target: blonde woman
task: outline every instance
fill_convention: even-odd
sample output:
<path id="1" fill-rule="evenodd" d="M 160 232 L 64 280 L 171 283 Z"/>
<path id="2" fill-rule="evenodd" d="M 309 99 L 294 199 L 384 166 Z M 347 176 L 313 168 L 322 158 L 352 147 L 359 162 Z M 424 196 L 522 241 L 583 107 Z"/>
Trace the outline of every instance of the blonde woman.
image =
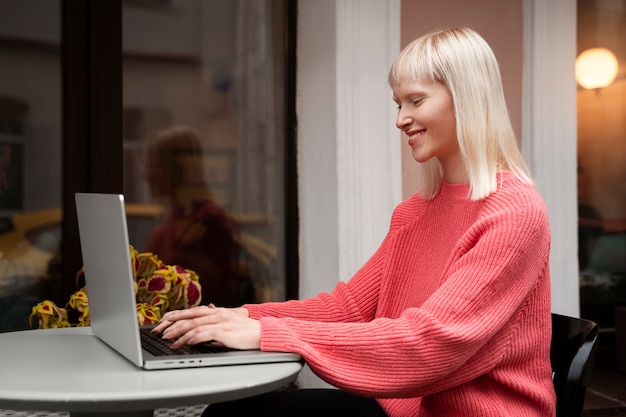
<path id="1" fill-rule="evenodd" d="M 497 61 L 487 43 L 470 28 L 455 28 L 429 33 L 406 46 L 393 65 L 388 78 L 398 110 L 397 124 L 421 171 L 419 192 L 395 208 L 388 233 L 378 250 L 347 283 L 340 282 L 333 292 L 304 300 L 244 306 L 236 309 L 204 307 L 166 314 L 157 331 L 180 345 L 212 340 L 233 347 L 298 352 L 318 376 L 339 389 L 281 391 L 229 403 L 209 405 L 204 416 L 248 415 L 263 416 L 521 416 L 550 417 L 556 415 L 549 354 L 551 337 L 550 279 L 548 265 L 550 235 L 546 209 L 532 182 L 515 140 L 505 103 Z"/>

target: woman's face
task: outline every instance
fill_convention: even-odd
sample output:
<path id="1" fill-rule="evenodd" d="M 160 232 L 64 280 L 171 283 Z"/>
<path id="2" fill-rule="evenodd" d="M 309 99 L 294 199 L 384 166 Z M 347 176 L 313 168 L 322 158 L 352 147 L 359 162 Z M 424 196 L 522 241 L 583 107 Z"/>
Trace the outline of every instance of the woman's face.
<path id="1" fill-rule="evenodd" d="M 146 154 L 145 179 L 147 180 L 150 191 L 153 198 L 167 197 L 171 193 L 169 181 L 169 166 L 165 164 L 165 162 L 156 149 L 149 149 Z"/>
<path id="2" fill-rule="evenodd" d="M 411 148 L 414 159 L 419 162 L 425 162 L 432 158 L 437 158 L 443 167 L 445 180 L 451 183 L 465 182 L 467 177 L 456 134 L 456 122 L 454 106 L 451 94 L 442 83 L 430 81 L 413 81 L 392 85 L 393 99 L 398 104 L 398 113 L 396 125 L 406 136 L 408 144 Z"/>

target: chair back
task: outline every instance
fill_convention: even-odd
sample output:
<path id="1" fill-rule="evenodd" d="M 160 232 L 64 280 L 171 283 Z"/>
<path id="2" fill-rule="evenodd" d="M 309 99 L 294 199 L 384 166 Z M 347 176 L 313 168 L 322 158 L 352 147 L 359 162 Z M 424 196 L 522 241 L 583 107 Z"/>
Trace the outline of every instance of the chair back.
<path id="1" fill-rule="evenodd" d="M 585 395 L 590 379 L 594 361 L 599 328 L 596 322 L 587 320 L 552 313 L 552 338 L 550 355 L 557 401 L 556 417 L 582 417 Z"/>

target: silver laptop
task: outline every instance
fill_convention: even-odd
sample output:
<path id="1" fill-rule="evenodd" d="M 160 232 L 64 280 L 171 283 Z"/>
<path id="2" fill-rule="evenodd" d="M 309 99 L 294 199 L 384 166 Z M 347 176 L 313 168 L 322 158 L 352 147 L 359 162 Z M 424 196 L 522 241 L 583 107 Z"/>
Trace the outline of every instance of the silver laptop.
<path id="1" fill-rule="evenodd" d="M 174 355 L 153 355 L 141 346 L 140 327 L 137 319 L 135 294 L 124 199 L 123 195 L 113 194 L 77 193 L 75 197 L 81 246 L 88 297 L 92 332 L 101 340 L 137 366 L 146 369 L 162 369 L 246 364 L 275 362 L 298 361 L 302 359 L 298 354 L 275 352 L 263 352 L 259 350 L 243 350 L 213 351 L 211 347 L 205 347 L 210 352 L 184 353 L 178 352 Z"/>

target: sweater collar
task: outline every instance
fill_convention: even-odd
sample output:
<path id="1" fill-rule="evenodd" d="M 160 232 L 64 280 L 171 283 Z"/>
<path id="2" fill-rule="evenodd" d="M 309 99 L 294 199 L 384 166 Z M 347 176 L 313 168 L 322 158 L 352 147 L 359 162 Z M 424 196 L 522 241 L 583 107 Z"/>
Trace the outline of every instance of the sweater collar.
<path id="1" fill-rule="evenodd" d="M 469 181 L 468 183 L 456 184 L 449 183 L 444 180 L 440 190 L 439 197 L 447 199 L 456 201 L 461 200 L 469 200 L 470 186 Z M 502 184 L 516 177 L 510 172 L 506 171 L 502 171 L 497 173 L 496 172 L 496 176 L 498 184 L 498 188 L 500 188 Z"/>
<path id="2" fill-rule="evenodd" d="M 455 184 L 449 183 L 444 181 L 442 184 L 439 195 L 442 198 L 450 200 L 469 200 L 470 185 L 469 183 Z"/>

